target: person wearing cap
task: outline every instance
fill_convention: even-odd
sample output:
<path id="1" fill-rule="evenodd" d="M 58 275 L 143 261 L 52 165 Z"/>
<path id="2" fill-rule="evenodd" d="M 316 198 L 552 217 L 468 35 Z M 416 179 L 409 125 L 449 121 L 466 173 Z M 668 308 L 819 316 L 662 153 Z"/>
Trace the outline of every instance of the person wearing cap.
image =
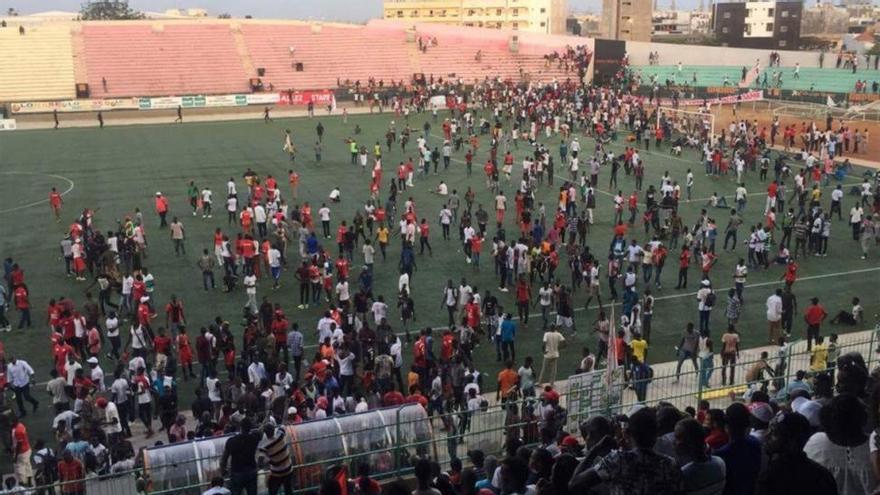
<path id="1" fill-rule="evenodd" d="M 156 192 L 155 197 L 155 209 L 160 219 L 160 223 L 159 228 L 164 228 L 168 226 L 166 218 L 167 214 L 169 210 L 169 206 L 167 198 L 163 196 L 161 192 Z"/>
<path id="2" fill-rule="evenodd" d="M 104 379 L 105 375 L 103 370 L 99 364 L 98 357 L 92 356 L 86 361 L 89 366 L 90 370 L 90 378 L 97 388 L 97 391 L 102 392 L 106 390 Z"/>
<path id="3" fill-rule="evenodd" d="M 709 326 L 711 313 L 716 301 L 716 297 L 711 285 L 711 281 L 705 277 L 701 282 L 701 287 L 698 291 L 696 297 L 698 301 L 699 323 L 699 333 L 708 336 L 710 331 Z"/>
<path id="4" fill-rule="evenodd" d="M 769 425 L 775 414 L 772 406 L 765 402 L 754 402 L 754 396 L 753 401 L 748 407 L 750 414 L 750 422 L 751 430 L 750 435 L 763 443 L 767 436 Z"/>
<path id="5" fill-rule="evenodd" d="M 811 435 L 810 425 L 801 415 L 791 412 L 782 412 L 771 421 L 764 445 L 764 451 L 769 457 L 769 461 L 758 477 L 755 494 L 760 495 L 773 495 L 783 493 L 795 493 L 800 494 L 813 493 L 830 495 L 838 493 L 837 482 L 830 471 L 807 456 L 804 449 Z"/>

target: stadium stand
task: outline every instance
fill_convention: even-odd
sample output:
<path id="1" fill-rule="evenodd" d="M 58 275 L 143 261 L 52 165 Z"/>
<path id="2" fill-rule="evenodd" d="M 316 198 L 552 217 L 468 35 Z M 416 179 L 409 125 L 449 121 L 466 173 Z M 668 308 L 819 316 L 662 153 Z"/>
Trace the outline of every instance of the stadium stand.
<path id="1" fill-rule="evenodd" d="M 75 89 L 73 60 L 71 44 L 70 25 L 48 25 L 28 26 L 21 35 L 18 28 L 10 27 L 0 29 L 0 54 L 2 54 L 2 69 L 0 69 L 0 101 L 25 101 L 70 99 L 75 97 Z"/>
<path id="2" fill-rule="evenodd" d="M 632 67 L 636 75 L 641 76 L 641 85 L 650 85 L 652 76 L 656 77 L 657 83 L 663 86 L 668 78 L 673 84 L 688 85 L 696 87 L 714 87 L 723 85 L 726 76 L 731 86 L 735 86 L 740 82 L 743 67 L 706 66 L 693 66 L 685 65 L 679 74 L 677 66 L 671 65 L 649 65 Z M 697 81 L 693 82 L 695 72 Z"/>
<path id="3" fill-rule="evenodd" d="M 142 23 L 85 24 L 82 31 L 85 47 L 86 66 L 92 97 L 153 96 L 191 94 L 217 94 L 249 91 L 248 77 L 236 48 L 229 24 L 154 24 Z M 103 84 L 105 78 L 108 83 L 105 89 Z"/>
<path id="4" fill-rule="evenodd" d="M 277 91 L 292 88 L 301 89 L 336 88 L 338 80 L 360 80 L 365 83 L 370 77 L 387 82 L 400 80 L 409 81 L 413 74 L 408 59 L 405 29 L 366 29 L 361 26 L 274 24 L 255 24 L 242 24 L 241 31 L 255 68 L 266 69 L 262 81 L 265 88 L 272 84 Z M 302 63 L 302 71 L 295 70 L 298 63 Z"/>

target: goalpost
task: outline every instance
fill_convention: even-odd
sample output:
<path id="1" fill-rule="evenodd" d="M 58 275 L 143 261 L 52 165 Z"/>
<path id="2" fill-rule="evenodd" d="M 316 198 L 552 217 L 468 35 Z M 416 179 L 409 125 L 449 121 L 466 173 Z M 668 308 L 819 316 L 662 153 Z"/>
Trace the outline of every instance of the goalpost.
<path id="1" fill-rule="evenodd" d="M 658 106 L 656 110 L 656 126 L 670 130 L 672 134 L 669 138 L 674 139 L 680 137 L 693 139 L 701 143 L 709 141 L 714 143 L 715 135 L 715 115 L 707 110 L 696 111 L 664 106 Z"/>

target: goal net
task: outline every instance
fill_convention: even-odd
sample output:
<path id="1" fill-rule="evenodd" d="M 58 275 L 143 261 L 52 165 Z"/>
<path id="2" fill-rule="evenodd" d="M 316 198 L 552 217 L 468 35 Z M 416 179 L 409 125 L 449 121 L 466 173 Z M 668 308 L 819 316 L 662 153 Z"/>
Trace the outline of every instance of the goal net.
<path id="1" fill-rule="evenodd" d="M 656 126 L 661 127 L 672 142 L 680 138 L 686 145 L 695 146 L 715 138 L 715 115 L 708 111 L 683 110 L 678 108 L 659 106 L 656 110 Z"/>

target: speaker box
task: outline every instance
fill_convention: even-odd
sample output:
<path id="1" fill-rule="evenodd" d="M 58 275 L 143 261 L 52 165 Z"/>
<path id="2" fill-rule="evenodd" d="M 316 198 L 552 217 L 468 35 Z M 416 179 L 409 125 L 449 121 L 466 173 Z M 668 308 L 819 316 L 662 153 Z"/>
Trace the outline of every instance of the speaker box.
<path id="1" fill-rule="evenodd" d="M 295 65 L 295 71 L 297 72 L 301 72 L 304 70 L 304 66 L 303 63 L 299 62 L 298 61 Z"/>
<path id="2" fill-rule="evenodd" d="M 90 91 L 88 83 L 76 83 L 76 94 L 77 98 L 88 98 L 90 95 Z"/>
<path id="3" fill-rule="evenodd" d="M 264 77 L 265 75 L 265 68 L 261 67 L 257 68 L 257 73 L 259 77 Z"/>

